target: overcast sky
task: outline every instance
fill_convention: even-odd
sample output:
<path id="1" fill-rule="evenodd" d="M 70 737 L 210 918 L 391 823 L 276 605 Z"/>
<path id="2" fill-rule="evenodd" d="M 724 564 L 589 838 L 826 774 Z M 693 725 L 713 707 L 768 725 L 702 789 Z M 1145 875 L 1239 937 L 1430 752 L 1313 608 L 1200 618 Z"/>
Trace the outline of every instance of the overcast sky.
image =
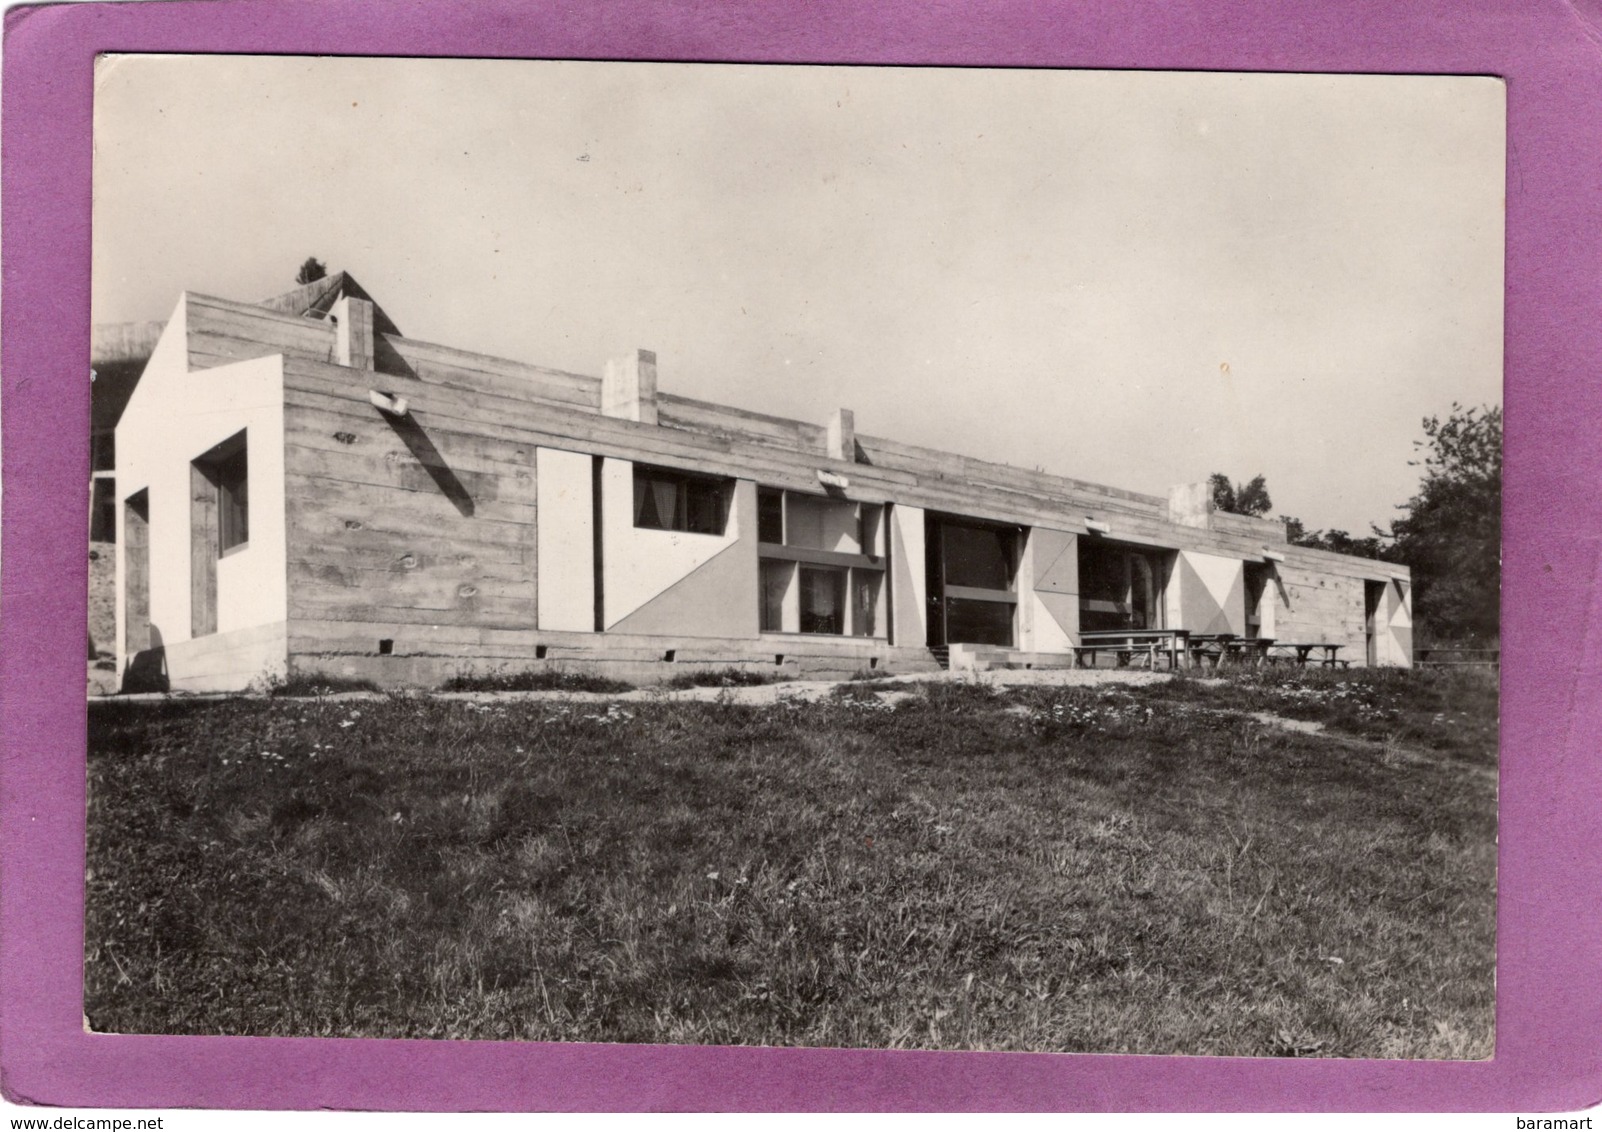
<path id="1" fill-rule="evenodd" d="M 858 431 L 1154 493 L 1220 470 L 1239 480 L 1264 472 L 1278 513 L 1363 534 L 1414 492 L 1420 419 L 1460 403 L 1501 402 L 1504 133 L 1503 86 L 1493 79 L 126 55 L 103 61 L 97 84 L 94 320 L 164 319 L 183 289 L 251 302 L 288 289 L 307 254 L 354 274 L 410 337 L 595 375 L 608 357 L 637 346 L 657 350 L 662 390 L 821 423 L 837 405 L 855 409 Z"/>

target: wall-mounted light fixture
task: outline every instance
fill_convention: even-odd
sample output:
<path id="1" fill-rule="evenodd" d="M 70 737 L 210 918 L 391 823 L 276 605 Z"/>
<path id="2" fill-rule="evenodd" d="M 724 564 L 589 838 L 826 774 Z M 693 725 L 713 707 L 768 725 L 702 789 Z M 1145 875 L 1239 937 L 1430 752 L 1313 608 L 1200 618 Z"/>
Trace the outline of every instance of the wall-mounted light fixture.
<path id="1" fill-rule="evenodd" d="M 1262 550 L 1262 555 L 1264 559 L 1270 562 L 1281 562 L 1285 561 L 1285 557 L 1282 553 L 1276 552 L 1264 547 Z"/>
<path id="2" fill-rule="evenodd" d="M 846 476 L 819 468 L 816 473 L 819 482 L 827 487 L 833 487 L 843 490 L 849 487 L 849 481 Z"/>
<path id="3" fill-rule="evenodd" d="M 406 416 L 409 408 L 406 398 L 374 390 L 369 390 L 369 401 L 381 411 L 396 416 Z"/>
<path id="4" fill-rule="evenodd" d="M 1111 530 L 1110 524 L 1105 522 L 1099 521 L 1087 516 L 1083 523 L 1089 532 L 1101 534 L 1108 534 Z"/>

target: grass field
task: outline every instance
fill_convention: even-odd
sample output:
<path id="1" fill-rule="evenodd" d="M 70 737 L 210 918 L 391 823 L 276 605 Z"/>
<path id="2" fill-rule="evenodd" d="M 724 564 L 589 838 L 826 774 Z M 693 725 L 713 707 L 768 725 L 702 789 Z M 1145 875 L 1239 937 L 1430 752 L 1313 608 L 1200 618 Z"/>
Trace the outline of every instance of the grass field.
<path id="1" fill-rule="evenodd" d="M 98 1031 L 1014 1049 L 1198 1054 L 1475 1058 L 1492 1054 L 1496 683 L 1476 673 L 1264 671 L 1219 682 L 1182 679 L 1135 688 L 1010 688 L 932 682 L 891 706 L 870 682 L 847 683 L 825 701 L 761 708 L 723 701 L 438 700 L 427 696 L 98 704 L 92 707 L 85 1012 Z M 1289 729 L 1279 719 L 1319 721 L 1319 734 Z"/>

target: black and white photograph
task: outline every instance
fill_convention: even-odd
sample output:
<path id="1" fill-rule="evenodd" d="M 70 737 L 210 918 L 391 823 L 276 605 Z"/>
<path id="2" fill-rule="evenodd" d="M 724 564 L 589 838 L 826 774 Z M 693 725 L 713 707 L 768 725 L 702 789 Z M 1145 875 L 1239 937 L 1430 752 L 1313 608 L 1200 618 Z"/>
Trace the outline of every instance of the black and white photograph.
<path id="1" fill-rule="evenodd" d="M 1488 77 L 274 56 L 100 55 L 94 97 L 85 1026 L 104 1034 L 232 1035 L 1449 1060 L 1494 1054 L 1506 119 L 1504 83 Z"/>

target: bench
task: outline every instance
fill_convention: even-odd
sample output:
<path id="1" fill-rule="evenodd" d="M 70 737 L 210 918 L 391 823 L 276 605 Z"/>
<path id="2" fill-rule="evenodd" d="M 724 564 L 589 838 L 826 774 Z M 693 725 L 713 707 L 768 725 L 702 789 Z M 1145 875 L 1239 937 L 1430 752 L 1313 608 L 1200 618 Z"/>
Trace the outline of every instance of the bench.
<path id="1" fill-rule="evenodd" d="M 1129 667 L 1138 657 L 1148 669 L 1156 669 L 1158 657 L 1167 657 L 1170 669 L 1176 668 L 1188 660 L 1187 642 L 1188 634 L 1185 630 L 1103 630 L 1081 632 L 1081 644 L 1073 646 L 1075 667 L 1095 667 L 1096 658 L 1105 652 L 1114 655 L 1118 667 Z"/>
<path id="2" fill-rule="evenodd" d="M 1302 668 L 1309 663 L 1310 655 L 1315 649 L 1324 650 L 1324 656 L 1313 662 L 1320 666 L 1331 668 L 1348 668 L 1351 660 L 1338 657 L 1336 653 L 1345 646 L 1339 643 L 1317 642 L 1275 642 L 1265 650 L 1264 660 L 1273 665 L 1284 659 Z"/>
<path id="3" fill-rule="evenodd" d="M 1189 653 L 1193 663 L 1204 664 L 1210 661 L 1213 668 L 1217 668 L 1226 663 L 1237 663 L 1250 665 L 1260 664 L 1268 654 L 1268 649 L 1274 642 L 1272 638 L 1247 638 L 1228 633 L 1215 634 L 1190 634 L 1189 639 Z"/>

